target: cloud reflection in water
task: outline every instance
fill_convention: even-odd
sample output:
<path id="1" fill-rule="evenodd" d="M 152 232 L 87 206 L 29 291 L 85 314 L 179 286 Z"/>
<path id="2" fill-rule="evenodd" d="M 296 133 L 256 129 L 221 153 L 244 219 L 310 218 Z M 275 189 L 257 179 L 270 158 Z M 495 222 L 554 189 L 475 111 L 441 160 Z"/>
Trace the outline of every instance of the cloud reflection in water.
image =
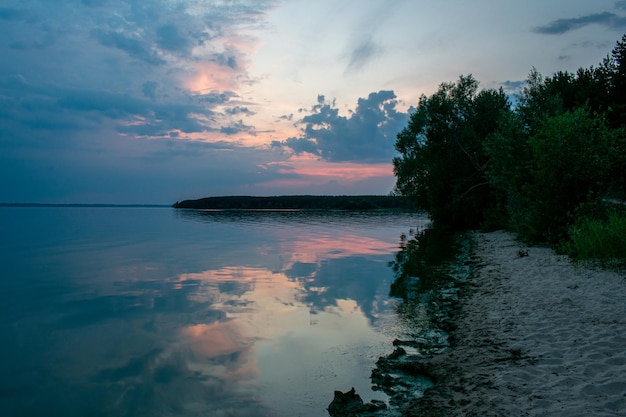
<path id="1" fill-rule="evenodd" d="M 107 211 L 106 228 L 89 209 L 53 219 L 62 222 L 71 218 L 74 236 L 63 235 L 34 250 L 20 252 L 21 259 L 13 261 L 5 251 L 4 267 L 19 263 L 29 265 L 16 274 L 2 297 L 4 322 L 0 323 L 5 343 L 1 349 L 0 369 L 5 377 L 0 382 L 0 408 L 9 415 L 81 416 L 86 415 L 146 416 L 229 415 L 244 416 L 321 415 L 336 389 L 346 389 L 354 385 L 363 397 L 381 398 L 370 390 L 368 377 L 374 360 L 390 348 L 389 322 L 393 320 L 392 302 L 387 297 L 392 274 L 387 266 L 400 237 L 417 220 L 409 214 L 356 216 L 292 213 L 186 215 L 165 210 Z M 13 211 L 14 221 L 30 222 Z M 115 229 L 116 221 L 129 227 Z"/>

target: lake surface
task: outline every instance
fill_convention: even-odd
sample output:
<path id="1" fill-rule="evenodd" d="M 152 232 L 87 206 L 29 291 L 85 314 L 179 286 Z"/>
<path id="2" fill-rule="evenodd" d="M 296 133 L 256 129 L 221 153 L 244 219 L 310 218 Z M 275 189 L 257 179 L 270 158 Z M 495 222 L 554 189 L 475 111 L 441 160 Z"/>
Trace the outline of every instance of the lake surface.
<path id="1" fill-rule="evenodd" d="M 387 296 L 394 274 L 388 265 L 398 248 L 401 235 L 427 224 L 418 214 L 399 213 L 245 212 L 205 212 L 156 208 L 116 208 L 0 207 L 0 334 L 0 416 L 323 416 L 335 389 L 346 391 L 354 386 L 364 400 L 387 400 L 383 393 L 371 391 L 370 373 L 378 357 L 392 352 L 391 341 L 405 330 L 395 311 L 398 301 Z"/>

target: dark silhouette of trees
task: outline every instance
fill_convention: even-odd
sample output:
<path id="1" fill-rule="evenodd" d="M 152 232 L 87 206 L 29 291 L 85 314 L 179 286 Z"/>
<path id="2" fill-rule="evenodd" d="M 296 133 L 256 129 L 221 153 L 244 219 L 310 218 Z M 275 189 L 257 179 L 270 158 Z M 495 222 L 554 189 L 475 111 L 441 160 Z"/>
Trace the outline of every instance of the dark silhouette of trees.
<path id="1" fill-rule="evenodd" d="M 266 197 L 256 196 L 226 196 L 210 197 L 193 200 L 187 200 L 174 204 L 175 208 L 209 209 L 218 210 L 362 210 L 385 209 L 409 209 L 413 207 L 408 199 L 398 196 L 365 195 L 357 196 L 330 196 L 296 195 L 294 196 L 270 196 Z"/>
<path id="2" fill-rule="evenodd" d="M 586 107 L 580 107 L 575 110 L 544 118 L 532 131 L 532 135 L 520 134 L 521 122 L 486 139 L 485 147 L 492 160 L 488 175 L 491 184 L 506 194 L 507 227 L 514 228 L 524 240 L 556 242 L 563 239 L 576 210 L 582 205 L 602 198 L 608 192 L 612 145 L 616 138 L 615 132 L 610 130 L 601 117 L 594 117 Z"/>
<path id="3" fill-rule="evenodd" d="M 549 77 L 544 77 L 534 69 L 529 74 L 526 85 L 513 106 L 502 91 L 490 89 L 479 91 L 477 81 L 471 76 L 461 76 L 455 84 L 444 83 L 430 98 L 423 95 L 406 128 L 397 135 L 396 148 L 401 155 L 393 160 L 398 194 L 409 197 L 438 224 L 454 230 L 478 227 L 507 227 L 517 232 L 524 240 L 557 244 L 567 239 L 570 227 L 584 217 L 603 218 L 608 210 L 605 202 L 611 198 L 626 198 L 626 34 L 599 67 L 581 68 L 575 73 L 560 71 Z"/>
<path id="4" fill-rule="evenodd" d="M 478 83 L 471 75 L 460 77 L 455 84 L 443 83 L 437 92 L 430 97 L 422 96 L 416 111 L 411 116 L 407 127 L 398 134 L 395 146 L 401 156 L 393 160 L 395 174 L 397 178 L 396 188 L 399 193 L 414 200 L 418 207 L 428 212 L 434 221 L 456 229 L 478 226 L 485 219 L 485 215 L 497 199 L 485 176 L 488 160 L 482 144 L 484 138 L 497 130 L 499 121 L 510 109 L 510 102 L 502 90 L 478 90 Z"/>

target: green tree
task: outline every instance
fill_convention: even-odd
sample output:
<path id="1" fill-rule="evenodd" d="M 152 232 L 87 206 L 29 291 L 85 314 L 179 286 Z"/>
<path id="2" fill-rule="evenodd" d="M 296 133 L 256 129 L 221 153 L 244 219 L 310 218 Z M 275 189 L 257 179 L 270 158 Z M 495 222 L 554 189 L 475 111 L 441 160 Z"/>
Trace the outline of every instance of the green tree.
<path id="1" fill-rule="evenodd" d="M 605 98 L 608 109 L 608 118 L 612 127 L 618 128 L 626 126 L 626 33 L 616 44 L 610 55 L 607 56 L 601 65 L 599 70 L 603 79 L 608 84 L 608 94 Z"/>
<path id="2" fill-rule="evenodd" d="M 580 108 L 547 118 L 540 122 L 532 135 L 526 141 L 524 133 L 520 133 L 521 122 L 514 117 L 509 120 L 508 129 L 504 127 L 486 141 L 486 150 L 494 162 L 489 169 L 488 176 L 492 184 L 506 193 L 510 225 L 524 240 L 531 241 L 556 243 L 565 238 L 568 226 L 573 222 L 576 210 L 585 204 L 596 202 L 608 191 L 613 149 L 617 139 L 616 131 L 609 129 L 602 117 L 595 116 L 586 108 Z"/>
<path id="3" fill-rule="evenodd" d="M 533 67 L 528 77 L 526 86 L 519 98 L 519 102 L 516 110 L 524 124 L 525 132 L 532 135 L 545 118 L 551 117 L 586 106 L 592 114 L 604 115 L 609 107 L 609 77 L 604 69 L 592 67 L 588 69 L 581 68 L 575 73 L 560 71 L 549 77 L 544 77 Z"/>
<path id="4" fill-rule="evenodd" d="M 499 194 L 499 210 L 495 212 L 499 217 L 493 220 L 501 227 L 508 228 L 513 227 L 516 214 L 523 212 L 525 198 L 522 191 L 526 189 L 529 179 L 528 169 L 531 157 L 528 145 L 528 134 L 522 116 L 517 112 L 509 112 L 503 114 L 499 121 L 498 127 L 492 134 L 488 135 L 484 142 L 484 148 L 489 160 L 486 172 L 486 176 L 490 184 Z"/>
<path id="5" fill-rule="evenodd" d="M 430 97 L 422 96 L 416 110 L 411 116 L 407 126 L 397 135 L 396 150 L 402 155 L 393 159 L 397 192 L 410 198 L 436 222 L 454 229 L 461 229 L 479 226 L 485 219 L 485 215 L 495 203 L 497 199 L 485 176 L 488 158 L 483 148 L 483 140 L 497 129 L 499 119 L 511 110 L 510 102 L 502 90 L 478 90 L 478 82 L 471 76 L 460 76 L 456 83 L 442 83 L 437 92 Z"/>
<path id="6" fill-rule="evenodd" d="M 616 44 L 610 55 L 606 57 L 599 69 L 604 80 L 607 80 L 608 92 L 605 98 L 607 105 L 607 118 L 611 127 L 622 130 L 622 139 L 616 143 L 613 155 L 613 160 L 611 176 L 613 193 L 622 198 L 626 198 L 626 140 L 624 137 L 624 131 L 626 128 L 626 33 Z"/>

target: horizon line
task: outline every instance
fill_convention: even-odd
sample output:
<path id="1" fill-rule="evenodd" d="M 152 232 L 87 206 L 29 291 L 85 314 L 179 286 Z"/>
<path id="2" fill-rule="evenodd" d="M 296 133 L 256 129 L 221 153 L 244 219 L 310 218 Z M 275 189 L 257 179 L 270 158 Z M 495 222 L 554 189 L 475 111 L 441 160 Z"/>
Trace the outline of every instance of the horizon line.
<path id="1" fill-rule="evenodd" d="M 140 203 L 128 204 L 106 203 L 39 203 L 20 202 L 16 203 L 0 203 L 0 207 L 171 207 L 171 204 L 144 204 Z"/>

